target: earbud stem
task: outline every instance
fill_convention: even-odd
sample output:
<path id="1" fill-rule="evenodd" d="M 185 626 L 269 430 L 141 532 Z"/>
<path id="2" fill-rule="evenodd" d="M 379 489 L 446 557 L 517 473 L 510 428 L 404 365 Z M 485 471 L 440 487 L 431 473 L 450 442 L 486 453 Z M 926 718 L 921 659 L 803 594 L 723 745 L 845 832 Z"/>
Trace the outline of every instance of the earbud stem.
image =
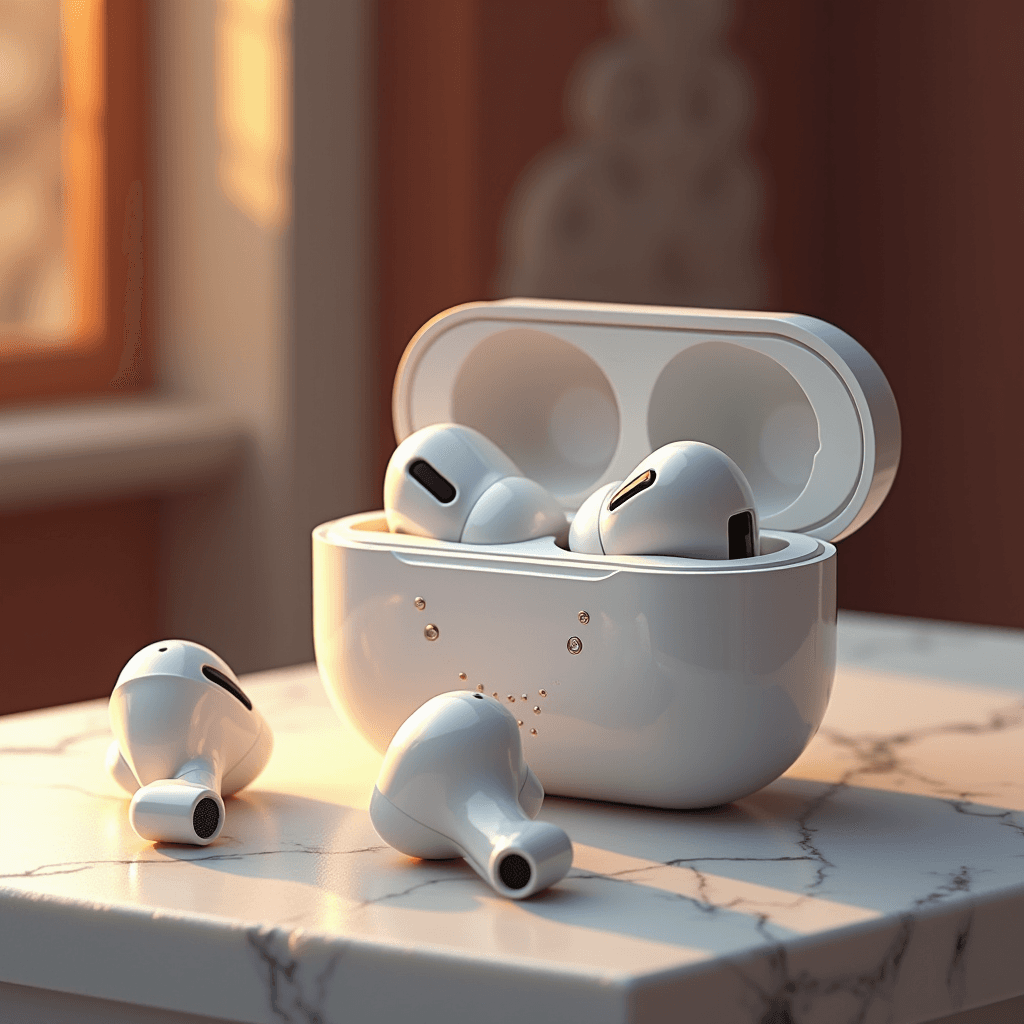
<path id="1" fill-rule="evenodd" d="M 204 846 L 214 841 L 219 835 L 223 826 L 225 814 L 223 801 L 221 797 L 219 773 L 208 763 L 194 761 L 184 766 L 176 778 L 155 781 L 141 788 L 134 794 L 129 809 L 129 821 L 139 837 L 153 841 L 181 843 Z"/>
<path id="2" fill-rule="evenodd" d="M 572 846 L 566 834 L 555 826 L 545 822 L 530 821 L 517 802 L 496 798 L 488 792 L 476 792 L 464 807 L 466 817 L 457 837 L 470 865 L 502 895 L 517 899 L 525 898 L 555 883 L 565 876 L 572 862 Z"/>
<path id="3" fill-rule="evenodd" d="M 535 819 L 539 813 L 543 803 L 545 794 L 542 784 L 532 770 L 526 765 L 526 778 L 519 792 L 518 800 L 521 808 L 529 819 Z"/>

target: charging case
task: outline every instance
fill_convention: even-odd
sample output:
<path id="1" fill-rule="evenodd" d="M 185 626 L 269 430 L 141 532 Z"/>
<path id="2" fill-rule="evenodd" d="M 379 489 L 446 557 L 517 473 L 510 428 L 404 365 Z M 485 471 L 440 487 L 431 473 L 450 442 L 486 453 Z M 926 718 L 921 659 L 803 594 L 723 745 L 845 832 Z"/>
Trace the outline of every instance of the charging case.
<path id="1" fill-rule="evenodd" d="M 836 542 L 869 520 L 891 487 L 899 459 L 900 431 L 895 399 L 878 365 L 850 336 L 822 321 L 798 315 L 527 300 L 462 305 L 434 317 L 412 340 L 398 369 L 392 402 L 397 440 L 435 422 L 457 422 L 479 429 L 557 497 L 570 516 L 599 485 L 624 478 L 648 453 L 673 440 L 700 440 L 724 450 L 743 470 L 755 495 L 761 526 L 760 554 L 735 560 L 577 555 L 553 537 L 506 545 L 470 545 L 388 533 L 383 510 L 353 515 L 320 526 L 313 532 L 314 640 L 320 674 L 333 705 L 381 752 L 409 714 L 436 694 L 461 688 L 497 696 L 520 723 L 526 758 L 548 793 L 669 808 L 705 807 L 741 798 L 774 780 L 796 760 L 820 725 L 830 696 L 836 655 Z"/>

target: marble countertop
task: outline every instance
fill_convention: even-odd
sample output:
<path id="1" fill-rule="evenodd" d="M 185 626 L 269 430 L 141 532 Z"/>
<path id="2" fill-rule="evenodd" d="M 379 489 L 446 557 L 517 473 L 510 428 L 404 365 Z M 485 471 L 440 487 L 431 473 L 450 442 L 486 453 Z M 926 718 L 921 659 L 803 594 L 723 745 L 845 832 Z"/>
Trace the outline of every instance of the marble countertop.
<path id="1" fill-rule="evenodd" d="M 225 832 L 210 848 L 155 846 L 138 838 L 127 824 L 127 800 L 104 774 L 104 753 L 110 737 L 104 700 L 0 718 L 0 981 L 240 1021 L 450 1020 L 597 1022 L 689 1019 L 728 1022 L 910 1024 L 1024 994 L 1024 635 L 1014 632 L 846 614 L 840 624 L 840 668 L 826 721 L 807 751 L 782 780 L 724 809 L 672 812 L 548 798 L 540 816 L 563 827 L 574 840 L 575 858 L 569 877 L 547 893 L 519 904 L 496 897 L 462 862 L 414 862 L 380 843 L 365 811 L 380 758 L 328 706 L 312 665 L 251 676 L 243 683 L 276 732 L 276 750 L 268 768 L 252 788 L 228 803 Z"/>

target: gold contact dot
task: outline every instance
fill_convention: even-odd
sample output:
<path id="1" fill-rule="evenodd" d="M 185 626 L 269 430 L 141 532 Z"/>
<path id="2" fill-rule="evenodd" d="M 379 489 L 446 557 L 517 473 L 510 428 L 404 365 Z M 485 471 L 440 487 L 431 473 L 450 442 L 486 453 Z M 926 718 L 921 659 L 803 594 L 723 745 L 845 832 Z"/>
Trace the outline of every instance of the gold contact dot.
<path id="1" fill-rule="evenodd" d="M 513 702 L 515 701 L 515 697 L 513 695 L 509 694 L 507 698 L 509 702 Z"/>
<path id="2" fill-rule="evenodd" d="M 477 684 L 476 688 L 478 692 L 483 692 L 484 688 L 483 684 Z"/>
<path id="3" fill-rule="evenodd" d="M 463 681 L 467 680 L 467 674 L 464 672 L 460 672 L 458 675 L 459 679 Z"/>
<path id="4" fill-rule="evenodd" d="M 495 698 L 498 698 L 498 694 L 499 693 L 495 692 L 491 695 Z"/>
<path id="5" fill-rule="evenodd" d="M 534 706 L 533 711 L 534 713 L 539 715 L 541 712 L 541 710 L 539 706 Z"/>
<path id="6" fill-rule="evenodd" d="M 517 725 L 518 723 L 518 726 L 522 727 L 524 723 L 523 722 L 522 720 L 518 720 Z"/>
<path id="7" fill-rule="evenodd" d="M 546 689 L 540 689 L 539 692 L 539 696 L 542 697 L 546 697 L 547 693 Z"/>
<path id="8" fill-rule="evenodd" d="M 532 728 L 530 731 L 532 735 L 536 736 L 537 732 L 536 728 Z"/>
<path id="9" fill-rule="evenodd" d="M 527 701 L 528 699 L 528 695 L 526 694 L 522 694 L 521 698 L 523 701 Z"/>

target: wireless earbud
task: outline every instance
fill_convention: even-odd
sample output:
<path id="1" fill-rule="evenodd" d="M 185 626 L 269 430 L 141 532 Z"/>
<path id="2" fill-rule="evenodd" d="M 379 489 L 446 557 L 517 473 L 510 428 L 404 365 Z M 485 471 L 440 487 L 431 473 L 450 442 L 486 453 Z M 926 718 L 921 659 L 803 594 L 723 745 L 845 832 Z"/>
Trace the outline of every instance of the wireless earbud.
<path id="1" fill-rule="evenodd" d="M 107 753 L 107 768 L 124 789 L 134 793 L 129 810 L 129 821 L 138 835 L 147 840 L 206 845 L 217 839 L 224 825 L 224 796 L 230 796 L 252 782 L 266 766 L 273 748 L 272 733 L 227 664 L 212 651 L 194 642 L 168 639 L 148 646 L 136 653 L 122 669 L 109 701 L 110 720 L 115 739 Z"/>
<path id="2" fill-rule="evenodd" d="M 385 475 L 384 504 L 390 532 L 414 534 L 443 540 L 479 544 L 515 542 L 564 532 L 568 522 L 556 499 L 543 486 L 523 476 L 513 461 L 485 436 L 472 428 L 451 423 L 428 426 L 407 437 L 394 451 Z"/>
<path id="3" fill-rule="evenodd" d="M 571 866 L 573 851 L 568 836 L 553 824 L 530 820 L 539 812 L 543 797 L 543 788 L 524 760 L 517 723 L 508 710 L 491 697 L 456 690 L 436 697 L 423 704 L 398 730 L 386 753 L 370 804 L 371 822 L 382 839 L 403 854 L 426 859 L 463 858 L 501 895 L 515 899 L 529 897 L 563 878 Z"/>
<path id="4" fill-rule="evenodd" d="M 569 530 L 570 550 L 595 554 L 624 555 L 669 555 L 703 559 L 731 559 L 751 557 L 759 553 L 759 525 L 752 491 L 741 470 L 729 456 L 711 445 L 694 441 L 677 441 L 661 447 L 638 465 L 625 481 L 616 481 L 597 490 L 582 504 Z"/>

